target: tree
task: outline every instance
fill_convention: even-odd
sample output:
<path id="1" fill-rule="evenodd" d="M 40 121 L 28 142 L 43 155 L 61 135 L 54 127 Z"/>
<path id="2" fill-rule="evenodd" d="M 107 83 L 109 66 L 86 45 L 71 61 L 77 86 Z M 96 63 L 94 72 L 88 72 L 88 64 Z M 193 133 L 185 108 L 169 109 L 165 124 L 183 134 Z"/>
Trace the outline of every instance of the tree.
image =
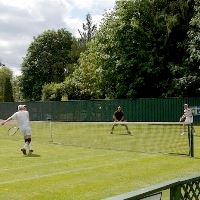
<path id="1" fill-rule="evenodd" d="M 104 95 L 111 98 L 124 98 L 147 97 L 155 97 L 176 96 L 177 94 L 173 88 L 176 83 L 177 78 L 180 78 L 180 73 L 175 69 L 184 69 L 186 66 L 184 62 L 188 55 L 186 46 L 189 23 L 193 14 L 193 5 L 192 1 L 178 0 L 157 0 L 153 1 L 149 0 L 132 0 L 130 1 L 117 1 L 114 11 L 105 15 L 99 30 L 95 36 L 97 61 L 87 64 L 91 66 L 95 63 L 95 68 L 101 72 L 101 90 Z"/>
<path id="2" fill-rule="evenodd" d="M 87 50 L 81 53 L 78 65 L 75 65 L 74 70 L 65 80 L 63 94 L 67 93 L 69 99 L 117 98 L 159 97 L 178 96 L 185 96 L 194 94 L 194 85 L 196 89 L 199 83 L 197 67 L 199 67 L 197 58 L 198 56 L 198 47 L 196 46 L 196 53 L 193 52 L 193 47 L 198 41 L 198 29 L 195 34 L 192 28 L 192 21 L 198 23 L 199 16 L 197 14 L 193 20 L 194 10 L 194 0 L 141 0 L 131 0 L 129 1 L 117 1 L 114 10 L 105 14 L 99 29 L 91 41 L 87 43 Z M 190 59 L 193 55 L 193 61 Z"/>
<path id="3" fill-rule="evenodd" d="M 70 63 L 72 62 L 71 54 L 71 50 L 73 41 L 73 39 L 70 33 L 64 29 L 60 29 L 56 31 L 54 30 L 50 30 L 43 32 L 40 36 L 36 37 L 29 47 L 26 55 L 24 59 L 23 58 L 22 69 L 21 86 L 22 90 L 23 98 L 27 100 L 41 100 L 42 90 L 43 85 L 53 82 L 58 83 L 63 82 L 67 72 L 69 72 L 71 67 Z"/>
<path id="4" fill-rule="evenodd" d="M 188 34 L 188 38 L 187 49 L 189 55 L 188 56 L 185 60 L 185 64 L 187 67 L 186 66 L 182 72 L 182 76 L 178 79 L 177 80 L 177 89 L 178 89 L 183 92 L 180 94 L 183 96 L 199 96 L 200 92 L 200 41 L 200 35 L 199 37 L 200 29 L 200 3 L 199 1 L 195 1 L 194 11 L 195 11 L 190 23 Z"/>
<path id="5" fill-rule="evenodd" d="M 13 79 L 12 84 L 13 82 L 12 86 L 13 84 L 13 93 L 14 101 L 17 102 L 24 101 L 23 96 L 21 92 L 21 76 L 17 76 L 13 77 Z"/>
<path id="6" fill-rule="evenodd" d="M 101 68 L 99 68 L 97 63 L 98 61 L 98 57 L 96 49 L 97 44 L 95 44 L 95 40 L 91 40 L 89 44 L 90 48 L 83 53 L 82 53 L 80 57 L 79 62 L 74 71 L 70 76 L 66 77 L 66 78 L 64 82 L 65 94 L 67 94 L 69 100 L 70 99 L 86 99 L 84 100 L 91 99 L 97 99 L 102 98 L 104 97 L 102 93 L 100 87 L 101 81 L 101 77 L 102 71 L 101 73 Z"/>
<path id="7" fill-rule="evenodd" d="M 7 67 L 3 65 L 4 66 L 0 66 L 0 101 L 5 102 L 12 102 L 14 101 L 13 96 L 12 79 L 13 75 L 11 70 Z"/>
<path id="8" fill-rule="evenodd" d="M 83 32 L 78 29 L 78 31 L 80 35 L 81 36 L 80 41 L 84 48 L 85 47 L 86 49 L 86 44 L 94 37 L 97 30 L 97 26 L 95 25 L 93 25 L 92 20 L 92 18 L 90 14 L 88 13 L 86 16 L 86 23 L 83 23 Z"/>
<path id="9" fill-rule="evenodd" d="M 63 93 L 64 88 L 63 83 L 49 83 L 51 84 L 47 84 L 43 86 L 42 93 L 42 100 L 45 101 L 60 101 L 62 99 Z"/>

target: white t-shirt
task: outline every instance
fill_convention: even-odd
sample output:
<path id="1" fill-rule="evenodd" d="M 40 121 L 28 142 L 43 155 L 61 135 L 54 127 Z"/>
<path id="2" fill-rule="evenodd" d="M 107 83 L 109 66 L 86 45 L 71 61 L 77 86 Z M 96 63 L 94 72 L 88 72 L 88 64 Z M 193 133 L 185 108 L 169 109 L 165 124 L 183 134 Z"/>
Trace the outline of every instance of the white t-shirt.
<path id="1" fill-rule="evenodd" d="M 29 116 L 29 112 L 28 111 L 20 110 L 22 111 L 15 112 L 10 118 L 17 121 L 18 125 L 21 131 L 22 130 L 28 128 L 30 128 Z"/>
<path id="2" fill-rule="evenodd" d="M 190 124 L 193 123 L 193 117 L 192 110 L 188 108 L 184 110 L 184 116 L 186 117 L 185 122 L 186 124 Z"/>

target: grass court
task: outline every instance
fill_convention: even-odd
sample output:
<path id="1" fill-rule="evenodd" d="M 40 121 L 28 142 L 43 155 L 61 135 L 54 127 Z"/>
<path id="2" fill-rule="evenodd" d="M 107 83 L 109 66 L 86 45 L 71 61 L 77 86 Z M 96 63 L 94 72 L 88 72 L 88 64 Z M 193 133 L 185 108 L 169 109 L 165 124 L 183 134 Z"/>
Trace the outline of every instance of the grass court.
<path id="1" fill-rule="evenodd" d="M 20 150 L 23 143 L 22 136 L 18 133 L 13 136 L 8 136 L 7 131 L 11 124 L 0 126 L 0 199 L 5 200 L 83 200 L 99 200 L 123 193 L 139 189 L 170 180 L 200 173 L 200 146 L 199 127 L 195 126 L 195 158 L 190 158 L 187 154 L 187 136 L 180 136 L 180 132 L 179 128 L 175 127 L 164 132 L 165 128 L 155 125 L 153 129 L 162 131 L 152 132 L 149 127 L 144 129 L 140 128 L 135 128 L 129 125 L 132 135 L 127 135 L 123 126 L 116 127 L 114 134 L 110 134 L 111 124 L 105 126 L 101 124 L 92 126 L 73 125 L 73 123 L 69 126 L 65 123 L 55 122 L 51 124 L 48 122 L 33 122 L 32 125 L 33 134 L 32 139 L 32 148 L 35 150 L 31 156 L 23 156 Z M 164 200 L 169 199 L 167 190 L 164 194 Z M 171 142 L 176 140 L 175 146 L 170 146 Z M 148 132 L 152 134 L 147 137 Z"/>

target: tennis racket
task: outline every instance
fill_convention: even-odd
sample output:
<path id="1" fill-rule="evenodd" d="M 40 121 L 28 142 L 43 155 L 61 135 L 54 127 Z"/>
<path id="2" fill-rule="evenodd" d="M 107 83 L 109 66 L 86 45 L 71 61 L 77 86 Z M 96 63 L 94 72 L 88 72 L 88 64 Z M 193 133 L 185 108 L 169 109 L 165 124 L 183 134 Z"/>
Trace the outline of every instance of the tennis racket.
<path id="1" fill-rule="evenodd" d="M 9 128 L 7 132 L 9 136 L 13 136 L 14 135 L 18 132 L 19 128 L 17 127 L 12 127 L 10 128 Z"/>
<path id="2" fill-rule="evenodd" d="M 179 121 L 181 122 L 184 122 L 186 118 L 184 115 L 182 116 L 181 117 Z"/>

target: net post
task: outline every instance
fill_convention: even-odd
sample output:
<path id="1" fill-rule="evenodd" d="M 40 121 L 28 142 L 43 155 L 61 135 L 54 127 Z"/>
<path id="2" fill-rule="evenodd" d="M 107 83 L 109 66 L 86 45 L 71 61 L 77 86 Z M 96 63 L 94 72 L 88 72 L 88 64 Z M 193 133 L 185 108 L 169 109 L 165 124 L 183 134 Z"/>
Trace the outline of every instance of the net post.
<path id="1" fill-rule="evenodd" d="M 194 131 L 193 124 L 189 124 L 188 126 L 188 130 L 189 144 L 189 149 L 190 147 L 189 151 L 189 155 L 190 157 L 194 157 Z"/>
<path id="2" fill-rule="evenodd" d="M 52 119 L 51 115 L 47 114 L 47 117 L 46 118 L 49 124 L 49 129 L 51 141 L 49 142 L 53 142 L 53 138 L 52 129 Z"/>
<path id="3" fill-rule="evenodd" d="M 193 124 L 189 125 L 191 126 L 191 157 L 194 157 L 194 129 Z"/>
<path id="4" fill-rule="evenodd" d="M 52 121 L 53 120 L 49 119 L 49 126 L 51 139 L 51 142 L 53 142 L 53 138 L 52 129 Z"/>

